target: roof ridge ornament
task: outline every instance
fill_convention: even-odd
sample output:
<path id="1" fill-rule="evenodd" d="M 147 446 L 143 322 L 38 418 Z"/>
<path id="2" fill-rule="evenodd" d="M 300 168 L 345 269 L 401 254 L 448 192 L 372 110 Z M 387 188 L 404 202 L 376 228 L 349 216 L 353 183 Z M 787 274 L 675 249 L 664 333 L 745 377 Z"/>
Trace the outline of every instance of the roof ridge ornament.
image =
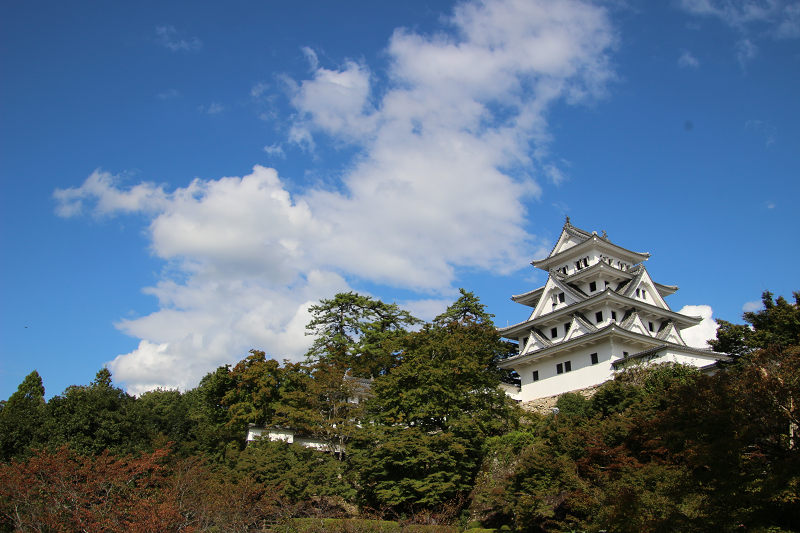
<path id="1" fill-rule="evenodd" d="M 570 221 L 570 217 L 567 215 L 566 214 L 566 219 L 565 226 L 567 225 L 571 225 Z"/>

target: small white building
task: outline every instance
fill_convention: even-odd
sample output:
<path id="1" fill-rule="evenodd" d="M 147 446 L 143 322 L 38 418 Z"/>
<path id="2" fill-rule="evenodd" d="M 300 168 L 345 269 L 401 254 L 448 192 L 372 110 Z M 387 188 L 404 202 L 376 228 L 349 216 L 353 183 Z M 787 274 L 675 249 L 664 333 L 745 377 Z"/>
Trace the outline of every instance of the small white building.
<path id="1" fill-rule="evenodd" d="M 664 298 L 678 291 L 678 287 L 653 282 L 643 264 L 651 255 L 632 251 L 611 243 L 604 231 L 601 236 L 573 227 L 568 216 L 560 237 L 547 259 L 533 261 L 532 265 L 549 273 L 547 283 L 538 289 L 510 297 L 513 301 L 532 308 L 529 318 L 520 324 L 498 329 L 501 336 L 519 343 L 519 354 L 500 363 L 502 368 L 515 370 L 520 378 L 519 392 L 510 396 L 524 402 L 597 385 L 611 379 L 615 370 L 633 362 L 671 362 L 704 367 L 727 357 L 723 354 L 687 346 L 680 334 L 681 330 L 699 324 L 702 317 L 690 317 L 672 311 Z"/>

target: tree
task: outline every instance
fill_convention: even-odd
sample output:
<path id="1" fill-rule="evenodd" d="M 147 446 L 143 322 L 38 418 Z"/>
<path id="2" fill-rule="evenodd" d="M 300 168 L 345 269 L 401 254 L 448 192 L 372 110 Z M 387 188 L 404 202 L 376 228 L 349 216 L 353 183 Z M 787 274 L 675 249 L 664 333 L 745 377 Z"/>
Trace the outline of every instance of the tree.
<path id="1" fill-rule="evenodd" d="M 15 393 L 13 393 L 0 411 L 0 461 L 6 461 L 13 457 L 19 457 L 27 452 L 31 444 L 36 443 L 41 432 L 46 416 L 46 403 L 44 398 L 45 390 L 40 375 L 34 370 L 22 382 Z"/>
<path id="2" fill-rule="evenodd" d="M 332 300 L 321 300 L 320 304 L 311 306 L 309 310 L 313 318 L 306 327 L 308 335 L 313 335 L 317 337 L 307 355 L 308 361 L 312 363 L 322 360 L 333 366 L 343 369 L 350 369 L 356 377 L 368 378 L 384 374 L 398 363 L 392 348 L 393 341 L 405 335 L 407 328 L 422 322 L 394 304 L 388 304 L 353 292 L 337 294 Z"/>
<path id="3" fill-rule="evenodd" d="M 363 487 L 362 496 L 367 504 L 374 506 L 389 505 L 409 509 L 415 505 L 432 506 L 469 491 L 480 462 L 480 450 L 485 437 L 506 432 L 514 423 L 516 413 L 499 387 L 500 372 L 495 363 L 508 354 L 509 345 L 501 341 L 491 321 L 474 295 L 462 290 L 462 297 L 431 323 L 395 342 L 399 364 L 374 380 L 367 409 L 376 425 L 357 434 L 350 447 L 357 483 Z"/>
<path id="4" fill-rule="evenodd" d="M 369 385 L 367 380 L 352 377 L 349 371 L 330 364 L 323 359 L 311 366 L 294 365 L 291 370 L 287 364 L 286 378 L 280 392 L 279 406 L 276 408 L 275 423 L 288 426 L 322 441 L 328 451 L 342 458 L 346 443 L 350 436 L 359 429 L 364 415 L 364 402 L 369 395 Z"/>
<path id="5" fill-rule="evenodd" d="M 69 386 L 62 395 L 53 397 L 47 404 L 48 420 L 47 425 L 48 443 L 56 446 L 64 444 L 81 454 L 96 455 L 108 449 L 113 453 L 131 453 L 145 449 L 150 445 L 146 429 L 142 424 L 135 406 L 135 399 L 119 388 L 113 386 L 110 372 L 104 368 L 98 372 L 94 381 L 88 386 Z"/>
<path id="6" fill-rule="evenodd" d="M 178 389 L 165 389 L 160 388 L 144 393 L 136 399 L 135 406 L 142 427 L 153 448 L 163 447 L 171 441 L 177 447 L 182 448 L 187 446 L 194 438 L 193 424 L 190 417 L 189 404 L 183 394 Z"/>
<path id="7" fill-rule="evenodd" d="M 765 349 L 776 345 L 780 347 L 800 345 L 800 291 L 793 291 L 795 303 L 791 304 L 781 296 L 775 302 L 771 292 L 765 290 L 762 294 L 762 301 L 764 308 L 760 310 L 744 312 L 742 316 L 747 325 L 734 324 L 723 320 L 718 320 L 719 327 L 715 339 L 707 342 L 716 351 L 731 355 L 735 359 L 759 349 Z"/>
<path id="8" fill-rule="evenodd" d="M 407 425 L 421 428 L 427 431 L 452 430 L 463 426 L 465 431 L 485 436 L 504 431 L 511 414 L 505 394 L 499 390 L 501 371 L 495 363 L 508 356 L 511 346 L 500 339 L 491 320 L 473 294 L 462 290 L 462 296 L 431 324 L 426 324 L 421 331 L 408 334 L 396 343 L 400 364 L 388 373 L 376 379 L 372 388 L 374 396 L 369 408 L 383 425 Z"/>

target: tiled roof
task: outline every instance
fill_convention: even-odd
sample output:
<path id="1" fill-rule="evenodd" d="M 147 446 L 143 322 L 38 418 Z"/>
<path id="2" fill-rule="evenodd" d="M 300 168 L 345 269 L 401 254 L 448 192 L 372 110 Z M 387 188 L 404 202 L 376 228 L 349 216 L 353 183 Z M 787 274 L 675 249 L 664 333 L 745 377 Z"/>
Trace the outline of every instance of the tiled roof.
<path id="1" fill-rule="evenodd" d="M 548 347 L 553 345 L 553 343 L 542 334 L 539 330 L 534 328 L 531 332 L 534 337 L 543 344 L 543 345 Z"/>
<path id="2" fill-rule="evenodd" d="M 683 346 L 672 343 L 666 343 L 628 356 L 628 357 L 612 362 L 613 367 L 622 364 L 628 361 L 641 358 L 658 352 L 664 349 L 675 348 L 697 354 L 717 358 L 715 359 L 729 360 L 729 357 L 725 354 L 708 350 L 695 348 L 688 346 Z"/>
<path id="3" fill-rule="evenodd" d="M 624 329 L 628 330 L 638 316 L 638 311 L 634 308 L 629 310 L 628 310 L 620 323 L 620 327 Z"/>
<path id="4" fill-rule="evenodd" d="M 512 301 L 516 301 L 517 300 L 533 294 L 537 292 L 538 291 L 543 291 L 544 287 L 539 287 L 539 288 L 517 295 L 512 295 L 511 297 Z"/>
<path id="5" fill-rule="evenodd" d="M 638 266 L 628 270 L 632 273 L 636 275 L 631 281 L 625 289 L 625 291 L 619 294 L 628 297 L 634 293 L 634 289 L 638 286 L 645 272 L 645 269 L 643 265 L 638 265 Z M 634 271 L 637 267 L 638 271 Z"/>
<path id="6" fill-rule="evenodd" d="M 566 221 L 562 229 L 562 233 L 566 232 L 570 235 L 577 238 L 587 240 L 593 236 L 590 233 L 571 225 L 570 221 L 567 215 Z M 559 241 L 560 241 L 561 235 L 559 237 L 548 255 L 548 257 L 552 256 Z"/>
<path id="7" fill-rule="evenodd" d="M 576 300 L 581 301 L 587 298 L 587 296 L 584 292 L 568 283 L 564 282 L 555 270 L 550 270 L 549 272 L 557 286 L 570 293 Z"/>
<path id="8" fill-rule="evenodd" d="M 589 330 L 589 331 L 594 332 L 598 331 L 597 327 L 589 322 L 581 313 L 576 313 L 573 315 L 578 322 Z"/>

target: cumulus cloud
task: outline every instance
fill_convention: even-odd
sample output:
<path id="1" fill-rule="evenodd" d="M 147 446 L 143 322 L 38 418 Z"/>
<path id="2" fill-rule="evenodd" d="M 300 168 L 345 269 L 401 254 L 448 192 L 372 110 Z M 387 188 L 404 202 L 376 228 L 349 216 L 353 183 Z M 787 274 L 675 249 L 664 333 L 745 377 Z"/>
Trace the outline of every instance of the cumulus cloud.
<path id="1" fill-rule="evenodd" d="M 683 50 L 678 60 L 678 65 L 682 68 L 689 68 L 687 67 L 695 68 L 699 68 L 699 61 L 687 50 Z"/>
<path id="2" fill-rule="evenodd" d="M 156 28 L 156 42 L 168 49 L 174 52 L 182 51 L 183 52 L 199 52 L 202 48 L 202 43 L 199 39 L 195 37 L 188 40 L 184 39 L 178 37 L 178 32 L 174 26 L 160 26 Z"/>
<path id="3" fill-rule="evenodd" d="M 323 67 L 314 50 L 304 49 L 311 71 L 307 80 L 282 79 L 294 108 L 286 141 L 313 152 L 319 142 L 348 145 L 357 152 L 334 188 L 289 189 L 274 169 L 256 166 L 248 176 L 195 181 L 174 191 L 149 183 L 124 188 L 119 178 L 97 170 L 81 187 L 55 191 L 60 216 L 88 213 L 100 216 L 132 211 L 148 215 L 152 253 L 167 264 L 161 282 L 144 290 L 158 299 L 160 310 L 148 316 L 118 322 L 119 329 L 142 340 L 136 351 L 116 357 L 109 367 L 134 393 L 156 386 L 191 386 L 214 366 L 238 360 L 250 348 L 264 349 L 274 357 L 299 359 L 310 342 L 303 334 L 310 303 L 348 289 L 352 279 L 417 291 L 422 298 L 402 304 L 426 317 L 442 311 L 462 267 L 508 274 L 529 261 L 519 251 L 541 249 L 533 255 L 546 255 L 548 250 L 527 230 L 525 199 L 541 196 L 537 175 L 559 183 L 564 177 L 548 158 L 547 110 L 558 100 L 574 104 L 602 97 L 614 75 L 608 56 L 617 41 L 605 9 L 577 0 L 488 0 L 458 4 L 441 32 L 427 36 L 405 29 L 395 30 L 386 49 L 388 82 L 379 81 L 365 62 L 345 60 L 337 67 Z M 280 156 L 280 142 L 264 149 Z M 250 95 L 259 98 L 265 88 L 256 86 Z"/>
<path id="4" fill-rule="evenodd" d="M 709 348 L 707 341 L 716 338 L 716 332 L 718 325 L 713 318 L 713 311 L 711 307 L 707 305 L 686 305 L 678 313 L 690 316 L 701 316 L 702 320 L 700 324 L 681 331 L 681 335 L 684 340 L 689 346 L 697 348 L 705 349 Z"/>

